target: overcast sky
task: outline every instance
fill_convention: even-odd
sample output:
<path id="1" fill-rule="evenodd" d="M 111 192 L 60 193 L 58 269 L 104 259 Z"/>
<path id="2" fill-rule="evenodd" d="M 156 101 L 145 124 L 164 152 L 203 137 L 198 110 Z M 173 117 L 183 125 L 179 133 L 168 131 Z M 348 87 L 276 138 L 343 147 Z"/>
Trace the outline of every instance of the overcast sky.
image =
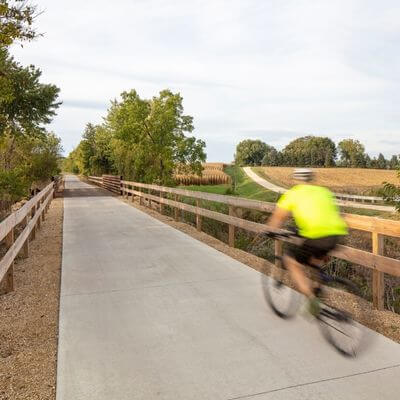
<path id="1" fill-rule="evenodd" d="M 360 140 L 372 156 L 382 151 L 387 157 L 400 151 L 400 2 L 396 0 L 189 0 L 92 0 L 63 2 L 51 0 L 34 0 L 44 12 L 37 20 L 37 29 L 45 35 L 33 43 L 25 44 L 24 48 L 14 47 L 12 52 L 22 64 L 35 64 L 43 70 L 43 82 L 55 84 L 61 88 L 62 105 L 50 128 L 62 138 L 66 155 L 78 144 L 86 122 L 100 123 L 107 112 L 110 100 L 118 97 L 121 92 L 135 88 L 142 97 L 151 97 L 166 87 L 183 95 L 185 113 L 194 116 L 195 136 L 206 140 L 208 161 L 231 161 L 237 143 L 246 138 L 258 138 L 280 149 L 295 137 L 306 134 L 325 135 L 336 141 L 349 137 Z"/>

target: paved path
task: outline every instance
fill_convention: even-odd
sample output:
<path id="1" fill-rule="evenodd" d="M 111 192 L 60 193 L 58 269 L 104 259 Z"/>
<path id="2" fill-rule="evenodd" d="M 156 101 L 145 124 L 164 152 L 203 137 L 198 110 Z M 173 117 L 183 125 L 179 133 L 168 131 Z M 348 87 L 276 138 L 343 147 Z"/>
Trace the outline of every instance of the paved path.
<path id="1" fill-rule="evenodd" d="M 400 390 L 400 345 L 378 335 L 369 353 L 356 360 L 348 360 L 335 353 L 322 339 L 316 325 L 299 317 L 290 322 L 281 320 L 270 313 L 263 297 L 259 273 L 198 241 L 158 221 L 98 189 L 81 182 L 74 177 L 67 177 L 65 205 L 57 390 L 57 400 L 134 400 L 138 399 L 197 400 L 255 399 L 260 400 L 321 400 L 334 399 L 381 400 L 398 398 Z"/>
<path id="2" fill-rule="evenodd" d="M 287 189 L 276 185 L 272 183 L 261 177 L 250 168 L 252 167 L 243 167 L 244 172 L 255 182 L 260 185 L 274 192 L 279 193 L 286 193 Z M 356 203 L 353 201 L 347 201 L 341 200 L 336 202 L 339 206 L 343 206 L 355 208 L 361 208 L 374 210 L 391 212 L 395 212 L 395 208 L 391 206 L 387 206 L 367 204 Z"/>

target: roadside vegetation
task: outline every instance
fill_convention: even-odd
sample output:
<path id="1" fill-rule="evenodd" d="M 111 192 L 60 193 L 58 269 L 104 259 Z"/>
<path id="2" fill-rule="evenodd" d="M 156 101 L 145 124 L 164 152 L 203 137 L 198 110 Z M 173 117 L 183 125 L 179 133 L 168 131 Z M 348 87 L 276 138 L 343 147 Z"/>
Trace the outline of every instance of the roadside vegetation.
<path id="1" fill-rule="evenodd" d="M 41 82 L 41 70 L 32 65 L 26 66 L 22 65 L 10 55 L 10 46 L 22 44 L 40 37 L 34 26 L 34 22 L 39 13 L 34 5 L 24 0 L 0 0 L 0 221 L 11 212 L 12 206 L 16 208 L 21 204 L 13 204 L 31 196 L 60 171 L 61 147 L 60 138 L 46 129 L 60 104 L 58 100 L 59 90 L 56 85 Z M 0 295 L 0 399 L 55 399 L 59 295 L 59 283 L 61 262 L 63 205 L 62 199 L 55 199 L 40 230 L 36 231 L 36 239 L 30 243 L 30 256 L 25 259 L 18 257 L 14 260 L 12 273 L 16 290 Z M 23 228 L 20 224 L 13 232 L 17 241 Z M 1 258 L 6 254 L 5 241 L 0 244 Z"/>
<path id="2" fill-rule="evenodd" d="M 226 195 L 230 195 L 268 202 L 276 202 L 278 198 L 277 194 L 264 188 L 253 181 L 248 177 L 240 167 L 234 166 L 226 166 L 224 170 L 227 175 L 231 177 L 231 184 L 207 185 L 192 185 L 184 186 L 185 189 Z"/>
<path id="3" fill-rule="evenodd" d="M 206 158 L 204 142 L 188 135 L 194 130 L 192 117 L 183 113 L 183 99 L 179 93 L 173 93 L 169 90 L 164 90 L 150 99 L 142 99 L 135 90 L 121 93 L 120 100 L 111 101 L 111 106 L 103 124 L 99 125 L 88 124 L 83 134 L 82 140 L 74 151 L 70 153 L 64 164 L 64 170 L 85 175 L 93 175 L 112 174 L 121 175 L 128 180 L 172 186 L 175 185 L 174 175 L 178 174 L 185 175 L 200 175 L 203 168 L 202 164 Z"/>
<path id="4" fill-rule="evenodd" d="M 51 120 L 60 104 L 58 100 L 59 90 L 54 84 L 46 84 L 41 82 L 41 70 L 32 65 L 28 66 L 22 65 L 9 54 L 9 47 L 14 44 L 33 39 L 39 36 L 33 27 L 33 23 L 37 13 L 36 8 L 23 1 L 8 1 L 0 0 L 0 16 L 1 20 L 0 33 L 0 220 L 10 212 L 12 204 L 21 199 L 29 196 L 32 190 L 41 186 L 60 171 L 61 144 L 60 140 L 54 133 L 47 131 L 45 127 Z"/>

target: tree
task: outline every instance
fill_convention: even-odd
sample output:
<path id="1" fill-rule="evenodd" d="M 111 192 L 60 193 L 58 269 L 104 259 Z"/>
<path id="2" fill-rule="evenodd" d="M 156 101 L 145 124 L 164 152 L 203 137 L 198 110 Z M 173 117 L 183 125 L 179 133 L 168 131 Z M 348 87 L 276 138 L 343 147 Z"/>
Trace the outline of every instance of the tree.
<path id="1" fill-rule="evenodd" d="M 39 36 L 33 28 L 33 23 L 37 14 L 36 7 L 23 0 L 0 0 L 0 212 L 2 217 L 9 212 L 12 203 L 29 194 L 29 190 L 33 184 L 49 180 L 51 176 L 59 173 L 60 154 L 61 150 L 60 139 L 53 134 L 46 131 L 44 125 L 49 123 L 60 103 L 56 102 L 60 90 L 54 85 L 40 83 L 41 71 L 33 66 L 23 67 L 10 56 L 7 48 L 14 43 L 32 40 Z"/>
<path id="2" fill-rule="evenodd" d="M 101 175 L 105 173 L 110 173 L 114 172 L 113 167 L 111 145 L 112 135 L 106 127 L 102 125 L 95 125 L 88 123 L 83 134 L 83 138 L 80 143 L 80 161 L 82 170 L 79 171 L 86 175 Z"/>
<path id="3" fill-rule="evenodd" d="M 341 160 L 341 165 L 347 167 L 365 167 L 365 149 L 363 145 L 357 140 L 351 139 L 346 139 L 341 141 L 338 145 L 339 152 Z"/>
<path id="4" fill-rule="evenodd" d="M 398 186 L 394 184 L 386 182 L 384 182 L 383 193 L 384 200 L 388 202 L 394 203 L 395 207 L 398 212 L 400 212 L 400 186 Z M 398 171 L 398 176 L 400 179 L 400 168 Z"/>
<path id="5" fill-rule="evenodd" d="M 32 139 L 28 150 L 29 154 L 29 159 L 28 164 L 29 168 L 26 174 L 30 181 L 31 182 L 38 182 L 45 181 L 51 177 L 60 173 L 59 164 L 60 156 L 62 151 L 61 140 L 53 133 L 47 133 L 44 137 Z"/>
<path id="6" fill-rule="evenodd" d="M 379 155 L 377 161 L 377 167 L 380 169 L 386 169 L 387 167 L 387 161 L 382 153 L 379 153 Z"/>
<path id="7" fill-rule="evenodd" d="M 333 167 L 335 164 L 335 158 L 331 147 L 328 147 L 325 153 L 325 156 L 324 167 L 329 168 L 329 167 Z"/>
<path id="8" fill-rule="evenodd" d="M 268 145 L 266 145 L 266 150 L 263 158 L 261 164 L 267 166 L 278 166 L 279 164 L 279 154 L 277 150 L 272 146 Z"/>
<path id="9" fill-rule="evenodd" d="M 193 117 L 183 114 L 183 99 L 179 93 L 175 94 L 168 90 L 161 91 L 158 96 L 151 99 L 141 99 L 135 90 L 121 93 L 122 102 L 113 101 L 106 120 L 106 128 L 113 138 L 111 143 L 113 163 L 118 173 L 130 179 L 138 180 L 142 182 L 157 183 L 166 185 L 174 183 L 173 177 L 175 172 L 179 171 L 187 173 L 201 174 L 202 168 L 201 163 L 205 161 L 206 156 L 204 152 L 205 142 L 192 136 L 186 136 L 185 132 L 193 132 Z"/>
<path id="10" fill-rule="evenodd" d="M 251 165 L 261 165 L 263 159 L 267 152 L 272 148 L 260 140 L 254 140 L 248 139 L 242 141 L 238 144 L 236 148 L 235 159 L 235 163 L 240 166 Z"/>
<path id="11" fill-rule="evenodd" d="M 15 135 L 29 135 L 33 132 L 37 133 L 42 130 L 42 124 L 48 124 L 61 103 L 56 101 L 60 90 L 55 85 L 40 83 L 41 71 L 33 66 L 23 67 L 12 58 L 5 49 L 0 49 L 0 71 L 2 71 L 0 78 L 0 132 Z"/>
<path id="12" fill-rule="evenodd" d="M 59 163 L 61 150 L 60 139 L 51 133 L 44 132 L 40 137 L 12 137 L 9 135 L 4 135 L 0 137 L 0 219 L 8 214 L 13 203 L 23 197 L 28 195 L 32 185 L 47 181 L 50 177 L 59 173 Z M 9 159 L 10 148 L 14 148 L 13 156 Z"/>
<path id="13" fill-rule="evenodd" d="M 389 162 L 389 168 L 395 170 L 393 169 L 398 169 L 399 167 L 399 160 L 397 156 L 398 155 L 393 155 L 390 161 Z"/>
<path id="14" fill-rule="evenodd" d="M 24 0 L 0 0 L 0 47 L 8 47 L 16 41 L 29 41 L 39 36 L 33 28 L 33 22 L 38 13 L 36 6 L 30 4 Z"/>
<path id="15" fill-rule="evenodd" d="M 365 167 L 368 168 L 372 168 L 372 161 L 369 155 L 367 153 L 365 156 Z"/>
<path id="16" fill-rule="evenodd" d="M 286 164 L 292 166 L 320 167 L 327 166 L 331 166 L 335 165 L 336 151 L 335 143 L 330 139 L 326 137 L 307 136 L 298 138 L 289 143 L 282 151 Z"/>

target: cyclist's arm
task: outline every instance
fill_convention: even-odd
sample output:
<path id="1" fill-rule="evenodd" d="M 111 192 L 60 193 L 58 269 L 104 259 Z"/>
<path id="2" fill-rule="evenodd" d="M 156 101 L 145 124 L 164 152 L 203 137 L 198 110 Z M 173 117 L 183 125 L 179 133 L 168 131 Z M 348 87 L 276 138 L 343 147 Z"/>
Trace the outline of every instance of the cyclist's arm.
<path id="1" fill-rule="evenodd" d="M 273 229 L 277 229 L 281 228 L 290 215 L 290 211 L 289 211 L 278 206 L 277 206 L 274 211 L 270 218 L 267 222 L 267 226 Z"/>
<path id="2" fill-rule="evenodd" d="M 275 209 L 272 215 L 268 221 L 267 224 L 270 228 L 274 229 L 278 229 L 282 227 L 286 220 L 290 217 L 291 211 L 293 207 L 293 190 L 291 189 L 282 195 L 278 201 Z"/>

